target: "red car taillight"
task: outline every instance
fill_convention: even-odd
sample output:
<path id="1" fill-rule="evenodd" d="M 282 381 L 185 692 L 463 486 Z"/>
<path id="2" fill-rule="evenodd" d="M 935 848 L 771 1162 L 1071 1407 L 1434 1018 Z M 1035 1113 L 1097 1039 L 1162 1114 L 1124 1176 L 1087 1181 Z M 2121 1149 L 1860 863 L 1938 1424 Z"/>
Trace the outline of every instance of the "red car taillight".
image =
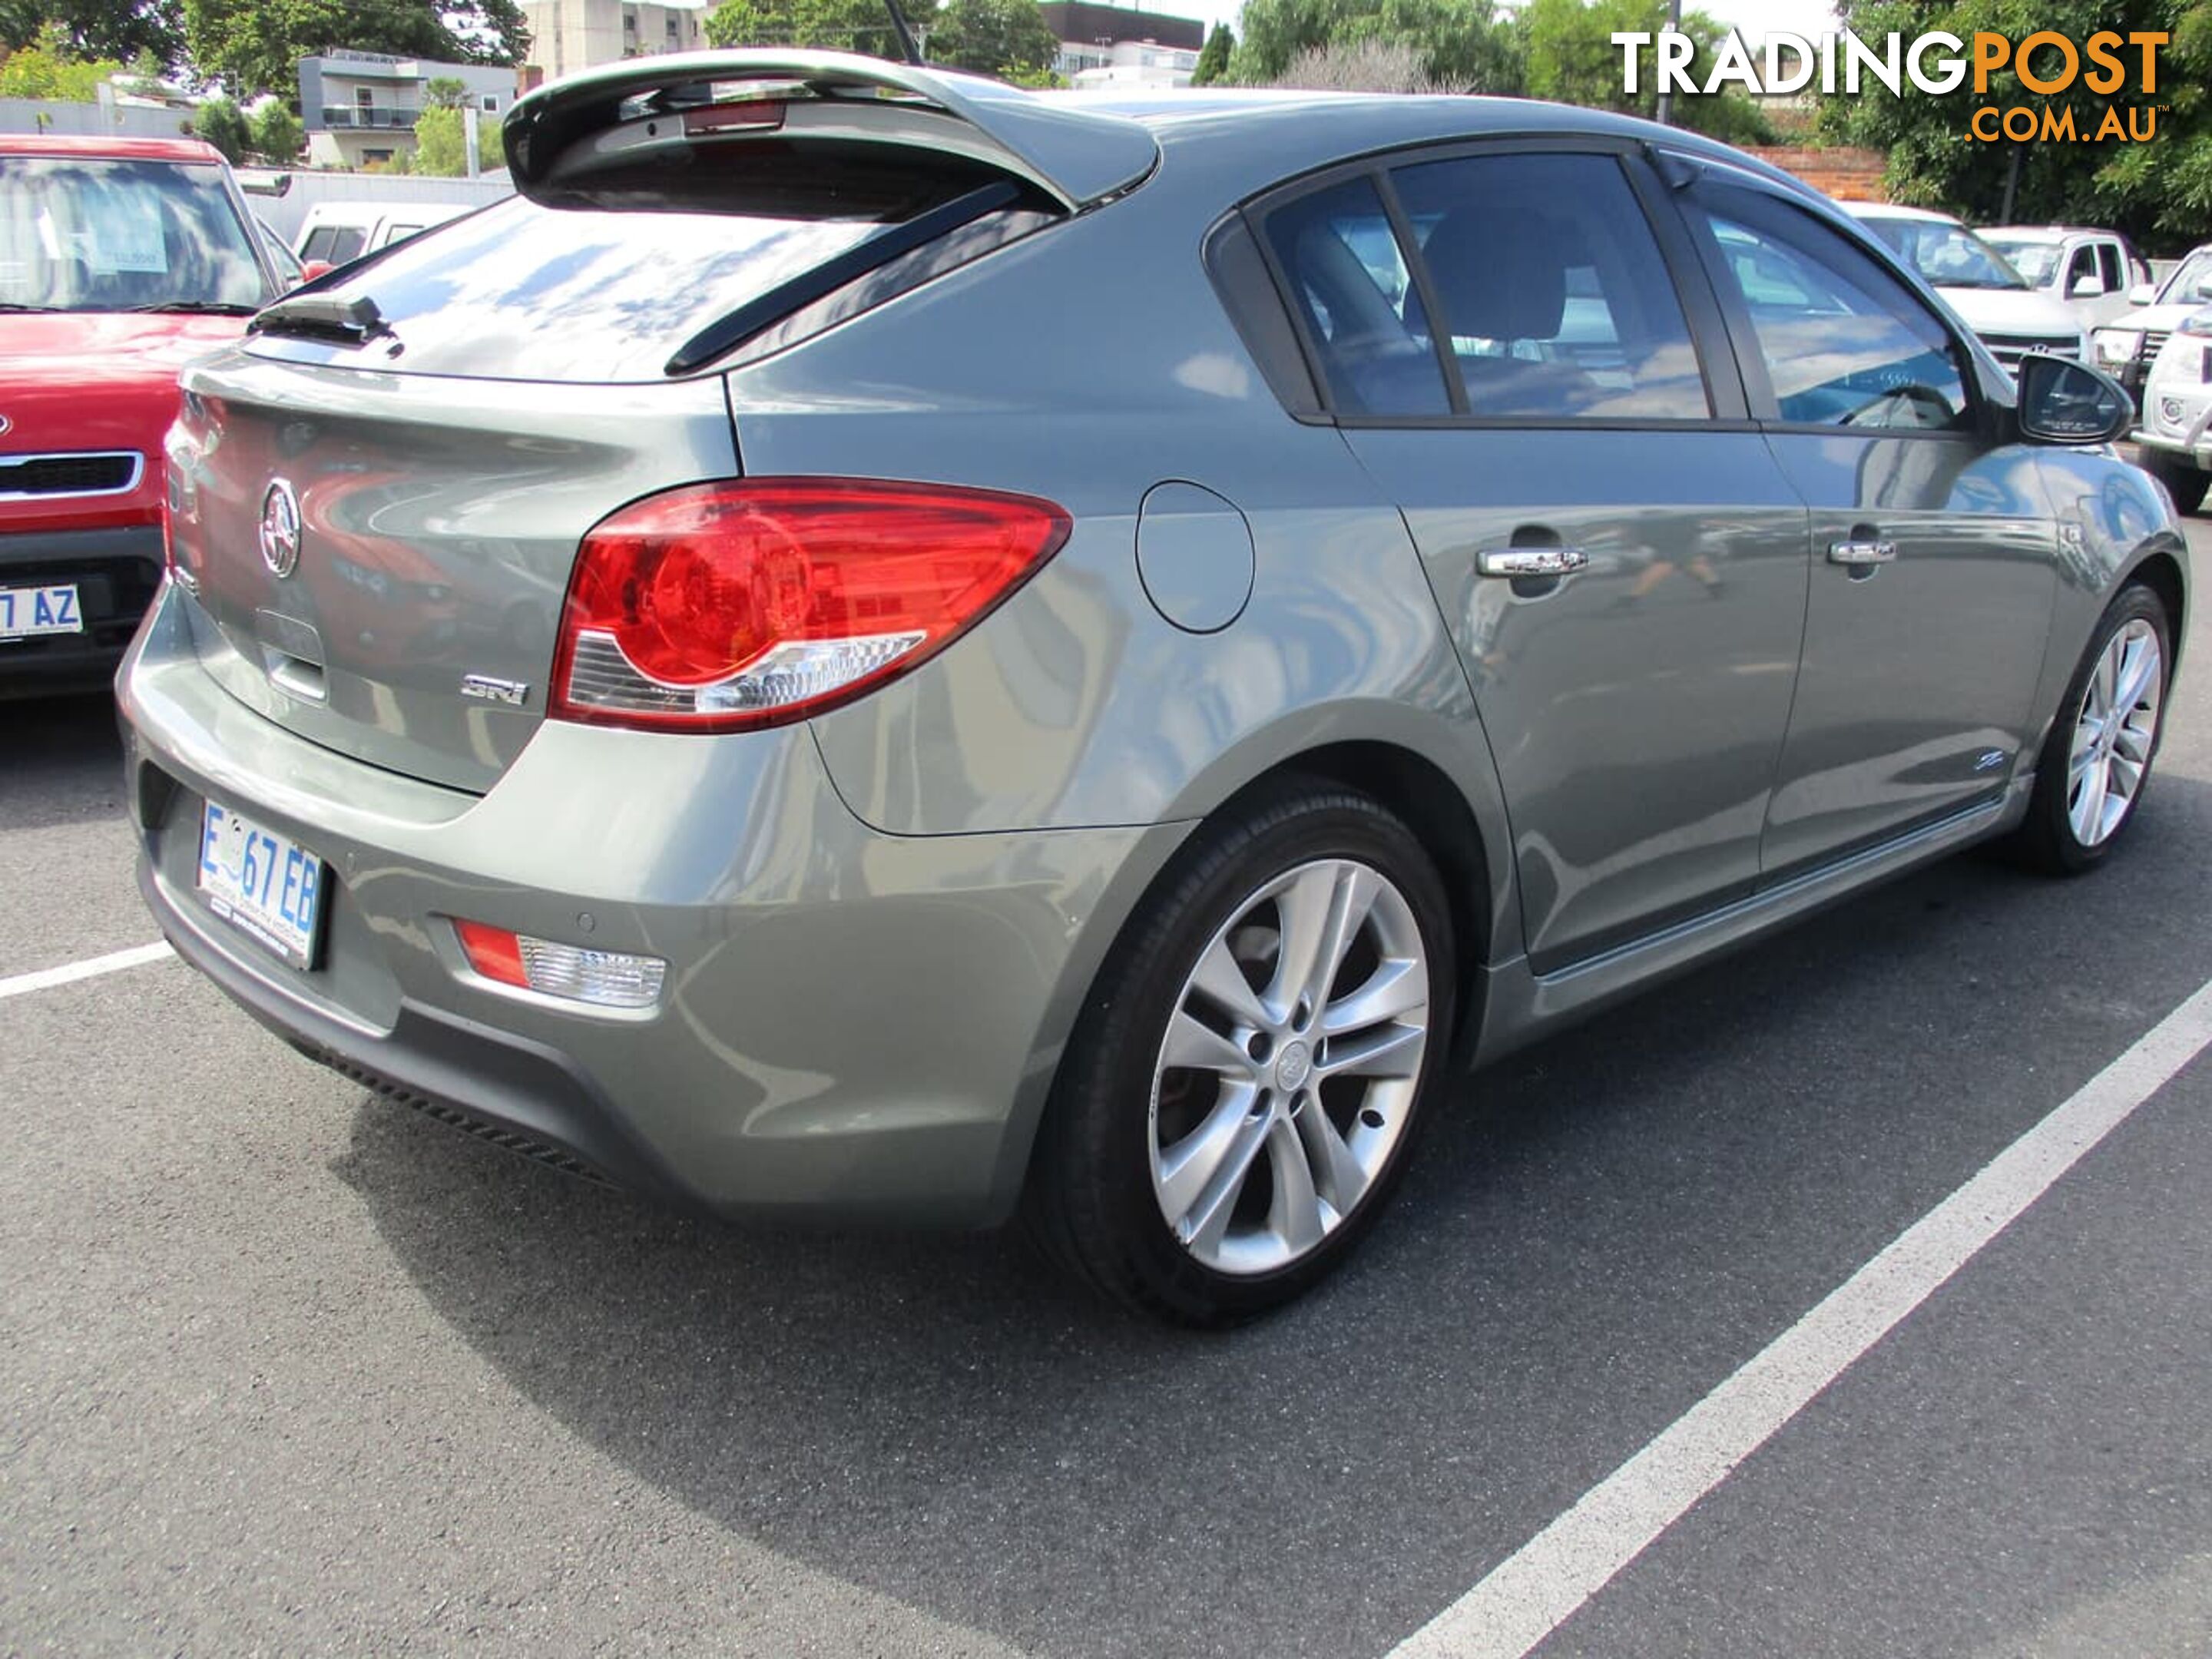
<path id="1" fill-rule="evenodd" d="M 1066 541 L 1071 521 L 1060 507 L 1033 497 L 949 486 L 854 479 L 771 477 L 682 487 L 631 503 L 603 520 L 585 536 L 567 595 L 554 671 L 551 714 L 561 719 L 667 730 L 720 731 L 803 719 L 874 686 L 927 658 L 1006 598 Z"/>

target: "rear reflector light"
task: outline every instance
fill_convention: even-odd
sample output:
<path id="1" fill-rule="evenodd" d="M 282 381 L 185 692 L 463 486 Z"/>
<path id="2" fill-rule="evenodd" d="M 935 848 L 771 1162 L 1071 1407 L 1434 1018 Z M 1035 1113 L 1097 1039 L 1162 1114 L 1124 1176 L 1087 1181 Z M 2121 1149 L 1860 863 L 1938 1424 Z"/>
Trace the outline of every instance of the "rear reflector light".
<path id="1" fill-rule="evenodd" d="M 670 730 L 715 731 L 776 724 L 815 714 L 915 665 L 988 614 L 1063 544 L 1071 523 L 1060 508 L 1033 497 L 953 487 L 881 481 L 785 477 L 681 487 L 622 507 L 585 536 L 568 595 L 555 666 L 552 714 L 569 720 Z"/>
<path id="2" fill-rule="evenodd" d="M 629 1009 L 650 1007 L 658 1000 L 665 977 L 665 961 L 648 956 L 584 948 L 516 933 L 474 921 L 454 918 L 453 925 L 464 953 L 474 971 L 486 979 L 551 996 L 600 1006 Z"/>

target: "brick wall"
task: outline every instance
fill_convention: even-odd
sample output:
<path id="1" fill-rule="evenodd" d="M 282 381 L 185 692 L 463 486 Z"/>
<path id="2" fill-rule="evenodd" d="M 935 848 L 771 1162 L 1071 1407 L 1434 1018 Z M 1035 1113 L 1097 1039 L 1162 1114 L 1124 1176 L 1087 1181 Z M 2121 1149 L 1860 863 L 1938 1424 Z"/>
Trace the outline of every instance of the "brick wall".
<path id="1" fill-rule="evenodd" d="M 1799 178 L 1817 189 L 1840 200 L 1885 202 L 1889 199 L 1882 180 L 1887 160 L 1880 151 L 1845 148 L 1756 147 L 1747 152 Z"/>

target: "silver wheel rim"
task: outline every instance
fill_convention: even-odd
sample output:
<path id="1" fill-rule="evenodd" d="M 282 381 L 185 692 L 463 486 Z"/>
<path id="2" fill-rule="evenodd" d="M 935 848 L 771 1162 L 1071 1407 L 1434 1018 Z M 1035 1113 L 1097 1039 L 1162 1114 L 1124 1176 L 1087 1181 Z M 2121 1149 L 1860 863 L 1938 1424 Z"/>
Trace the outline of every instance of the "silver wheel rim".
<path id="1" fill-rule="evenodd" d="M 1281 1269 L 1311 1253 L 1355 1211 L 1386 1166 L 1409 1121 L 1429 1033 L 1429 981 L 1424 943 L 1409 903 L 1387 877 L 1357 860 L 1323 860 L 1303 865 L 1270 880 L 1245 899 L 1209 942 L 1180 992 L 1155 1066 L 1150 1109 L 1151 1170 L 1160 1211 L 1184 1249 L 1207 1268 L 1247 1276 Z"/>
<path id="2" fill-rule="evenodd" d="M 2148 772 L 2156 737 L 2163 690 L 2162 659 L 2157 635 L 2148 622 L 2136 617 L 2108 640 L 2085 689 L 2073 737 L 2068 776 L 2068 815 L 2073 836 L 2084 848 L 2099 846 L 2116 834 L 2131 811 Z"/>

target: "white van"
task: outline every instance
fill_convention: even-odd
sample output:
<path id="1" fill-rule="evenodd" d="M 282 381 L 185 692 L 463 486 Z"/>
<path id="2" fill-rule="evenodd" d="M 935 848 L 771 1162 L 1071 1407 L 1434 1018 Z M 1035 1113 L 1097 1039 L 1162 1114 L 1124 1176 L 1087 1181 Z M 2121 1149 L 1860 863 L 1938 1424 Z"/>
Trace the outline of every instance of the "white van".
<path id="1" fill-rule="evenodd" d="M 294 250 L 311 274 L 351 261 L 470 211 L 468 207 L 430 203 L 320 203 L 311 207 L 294 243 Z"/>

